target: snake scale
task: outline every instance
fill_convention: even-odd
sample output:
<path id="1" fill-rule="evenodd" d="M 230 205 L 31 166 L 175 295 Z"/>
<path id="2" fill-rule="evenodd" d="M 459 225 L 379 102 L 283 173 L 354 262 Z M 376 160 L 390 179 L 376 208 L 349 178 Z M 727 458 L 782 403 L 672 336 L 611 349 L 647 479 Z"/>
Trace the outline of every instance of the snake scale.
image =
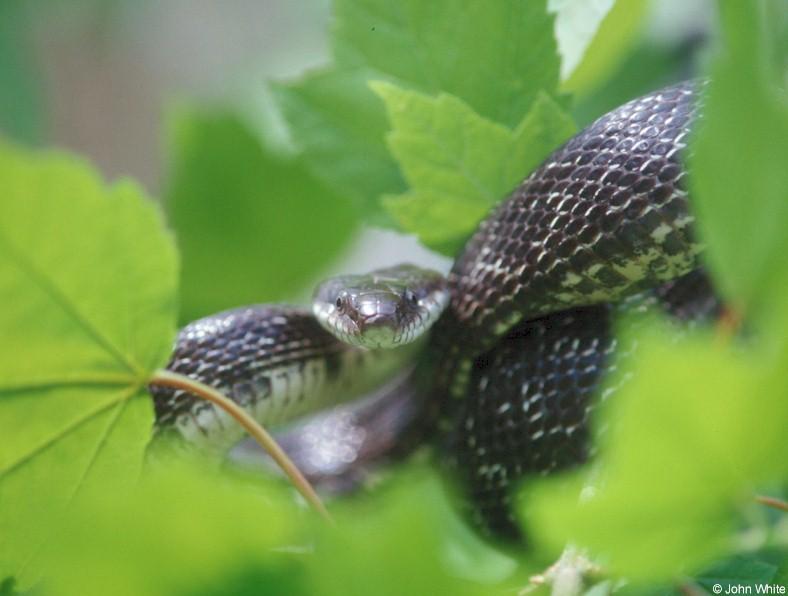
<path id="1" fill-rule="evenodd" d="M 721 305 L 697 259 L 703 247 L 694 240 L 682 157 L 698 109 L 698 82 L 684 82 L 635 99 L 609 112 L 560 147 L 485 218 L 462 249 L 448 276 L 448 307 L 432 329 L 424 347 L 398 348 L 392 360 L 342 342 L 318 325 L 309 313 L 295 308 L 258 306 L 220 313 L 187 326 L 179 336 L 169 367 L 221 389 L 267 424 L 290 419 L 321 406 L 360 395 L 390 378 L 417 354 L 417 368 L 388 397 L 360 413 L 346 408 L 345 430 L 325 442 L 350 461 L 362 454 L 384 452 L 415 427 L 410 436 L 432 438 L 444 467 L 459 483 L 468 510 L 481 527 L 501 539 L 522 538 L 512 515 L 511 492 L 522 478 L 580 464 L 592 454 L 587 423 L 605 374 L 616 368 L 632 349 L 617 342 L 610 327 L 618 313 L 662 309 L 679 322 L 709 321 L 720 315 Z M 159 434 L 175 431 L 193 441 L 213 442 L 218 435 L 225 448 L 240 437 L 227 430 L 229 423 L 210 406 L 178 390 L 152 386 Z M 297 462 L 305 463 L 313 453 L 296 434 L 286 438 Z M 389 433 L 376 433 L 373 427 L 388 419 Z M 321 432 L 338 420 L 326 417 Z M 419 302 L 406 292 L 407 302 Z M 600 399 L 615 391 L 611 386 Z"/>

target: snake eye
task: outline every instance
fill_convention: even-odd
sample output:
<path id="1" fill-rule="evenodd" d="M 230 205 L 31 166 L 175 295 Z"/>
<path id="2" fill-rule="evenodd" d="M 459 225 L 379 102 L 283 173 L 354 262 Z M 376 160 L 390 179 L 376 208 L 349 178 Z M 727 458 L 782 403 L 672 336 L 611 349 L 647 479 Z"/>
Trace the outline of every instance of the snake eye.
<path id="1" fill-rule="evenodd" d="M 405 297 L 406 301 L 415 306 L 418 305 L 418 298 L 415 293 L 409 290 L 407 290 L 405 294 Z"/>

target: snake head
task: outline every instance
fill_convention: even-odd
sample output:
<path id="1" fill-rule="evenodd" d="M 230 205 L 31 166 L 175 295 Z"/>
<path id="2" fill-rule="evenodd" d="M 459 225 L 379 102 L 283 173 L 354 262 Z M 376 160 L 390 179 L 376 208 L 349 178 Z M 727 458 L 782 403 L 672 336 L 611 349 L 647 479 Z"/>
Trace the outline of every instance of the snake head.
<path id="1" fill-rule="evenodd" d="M 313 298 L 313 313 L 322 326 L 343 342 L 362 347 L 373 349 L 398 347 L 414 341 L 425 333 L 438 318 L 448 303 L 449 297 L 446 281 L 440 273 L 408 264 L 403 264 L 361 275 L 348 275 L 331 278 L 318 285 Z"/>

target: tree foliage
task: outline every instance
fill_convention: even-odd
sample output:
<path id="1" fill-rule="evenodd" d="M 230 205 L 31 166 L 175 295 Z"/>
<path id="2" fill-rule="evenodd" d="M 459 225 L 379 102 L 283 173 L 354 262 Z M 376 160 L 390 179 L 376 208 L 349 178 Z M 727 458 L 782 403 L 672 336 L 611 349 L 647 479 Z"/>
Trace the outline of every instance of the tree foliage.
<path id="1" fill-rule="evenodd" d="M 784 73 L 786 45 L 766 18 L 781 1 L 719 2 L 723 44 L 705 91 L 705 117 L 692 140 L 691 187 L 709 267 L 737 317 L 747 323 L 742 337 L 701 329 L 678 340 L 664 322 L 655 320 L 640 337 L 630 383 L 602 412 L 606 427 L 595 464 L 566 477 L 529 482 L 522 490 L 520 511 L 532 549 L 506 555 L 476 538 L 455 515 L 431 469 L 402 470 L 373 494 L 332 505 L 338 527 L 327 527 L 297 506 L 281 482 L 167 460 L 142 463 L 154 416 L 145 385 L 167 359 L 177 322 L 237 303 L 292 298 L 337 253 L 360 224 L 393 226 L 450 255 L 496 202 L 574 130 L 564 89 L 585 88 L 628 50 L 611 24 L 639 19 L 643 8 L 625 0 L 593 17 L 599 31 L 580 41 L 562 74 L 553 16 L 543 1 L 502 0 L 498 2 L 335 0 L 331 66 L 275 88 L 296 149 L 293 155 L 277 155 L 231 112 L 186 109 L 176 114 L 169 129 L 172 170 L 165 201 L 174 240 L 157 206 L 131 181 L 107 184 L 83 161 L 63 155 L 0 147 L 0 403 L 0 593 L 65 594 L 487 594 L 515 590 L 569 541 L 591 550 L 615 579 L 591 589 L 674 594 L 681 583 L 703 592 L 714 586 L 788 580 L 787 520 L 753 502 L 757 490 L 778 492 L 787 479 L 788 310 L 782 297 L 788 288 L 784 231 L 788 224 L 788 103 L 775 73 Z M 571 22 L 576 2 L 552 5 L 559 22 Z M 578 499 L 587 484 L 595 486 L 592 498 Z"/>

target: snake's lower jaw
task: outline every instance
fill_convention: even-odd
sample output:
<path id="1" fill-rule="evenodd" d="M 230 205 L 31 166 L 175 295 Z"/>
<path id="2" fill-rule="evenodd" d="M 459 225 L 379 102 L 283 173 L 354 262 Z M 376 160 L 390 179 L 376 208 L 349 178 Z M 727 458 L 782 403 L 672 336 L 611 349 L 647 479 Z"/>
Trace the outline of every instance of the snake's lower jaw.
<path id="1" fill-rule="evenodd" d="M 400 345 L 398 341 L 399 331 L 388 316 L 374 316 L 364 319 L 358 323 L 358 328 L 359 332 L 357 337 L 358 345 L 371 349 L 383 349 L 397 347 Z"/>

